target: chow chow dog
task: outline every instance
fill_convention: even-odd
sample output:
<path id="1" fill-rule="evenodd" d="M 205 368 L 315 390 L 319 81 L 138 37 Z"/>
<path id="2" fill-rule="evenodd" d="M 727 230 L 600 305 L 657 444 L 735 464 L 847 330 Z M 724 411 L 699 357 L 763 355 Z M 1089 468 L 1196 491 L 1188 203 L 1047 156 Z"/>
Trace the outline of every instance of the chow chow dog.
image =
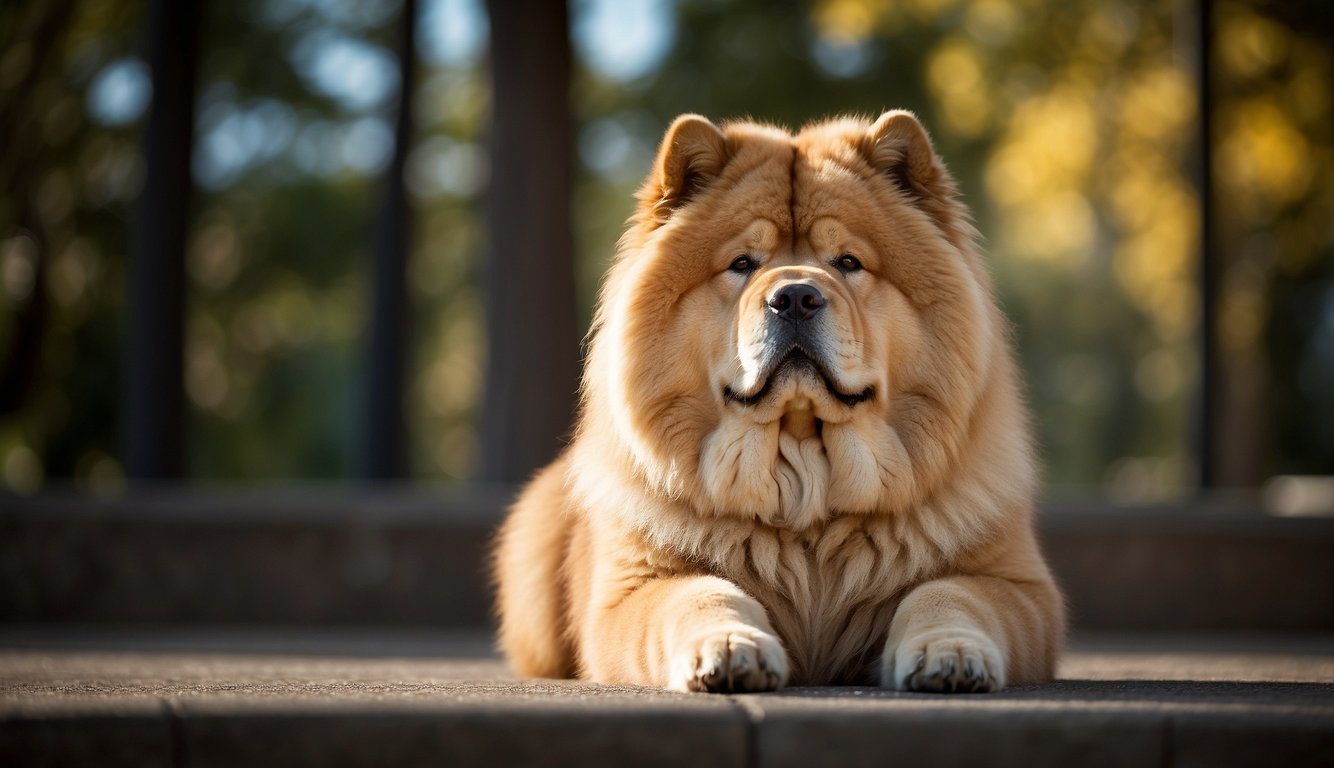
<path id="1" fill-rule="evenodd" d="M 501 647 L 517 674 L 656 686 L 685 691 L 769 691 L 788 685 L 873 684 L 908 691 L 979 692 L 1050 680 L 1064 630 L 1063 601 L 1039 552 L 1032 526 L 1036 463 L 1007 331 L 969 215 L 921 123 L 909 112 L 890 111 L 874 121 L 846 117 L 810 125 L 796 133 L 746 121 L 717 126 L 701 116 L 683 115 L 668 128 L 604 284 L 589 343 L 577 429 L 565 453 L 528 483 L 499 533 L 496 558 Z"/>

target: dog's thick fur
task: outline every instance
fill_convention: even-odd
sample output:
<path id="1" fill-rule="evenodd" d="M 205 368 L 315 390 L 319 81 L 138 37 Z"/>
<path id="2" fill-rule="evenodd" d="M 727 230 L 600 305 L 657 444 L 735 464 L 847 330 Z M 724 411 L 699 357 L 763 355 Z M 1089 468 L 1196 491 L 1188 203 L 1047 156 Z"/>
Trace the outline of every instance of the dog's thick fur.
<path id="1" fill-rule="evenodd" d="M 699 116 L 682 116 L 669 128 L 604 286 L 591 340 L 578 429 L 568 451 L 529 483 L 501 531 L 496 558 L 502 648 L 518 674 L 714 691 L 769 690 L 792 684 L 875 683 L 904 690 L 981 691 L 1050 679 L 1063 634 L 1063 605 L 1032 534 L 1034 458 L 1007 332 L 965 208 L 921 125 L 911 114 L 895 110 L 874 121 L 840 119 L 809 126 L 796 134 L 746 121 L 717 127 Z M 800 285 L 819 292 L 811 318 L 782 314 L 784 288 Z"/>

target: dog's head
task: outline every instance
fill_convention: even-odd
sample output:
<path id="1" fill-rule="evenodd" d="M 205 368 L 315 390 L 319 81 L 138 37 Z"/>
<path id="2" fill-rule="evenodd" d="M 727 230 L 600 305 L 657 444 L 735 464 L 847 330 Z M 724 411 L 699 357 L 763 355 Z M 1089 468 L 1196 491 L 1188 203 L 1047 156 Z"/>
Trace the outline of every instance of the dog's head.
<path id="1" fill-rule="evenodd" d="M 700 116 L 682 116 L 668 130 L 604 289 L 586 383 L 584 435 L 600 429 L 618 442 L 635 473 L 652 486 L 707 513 L 758 518 L 768 523 L 803 527 L 831 512 L 864 513 L 899 509 L 927 498 L 961 450 L 996 357 L 1004 358 L 1004 340 L 965 209 L 955 199 L 955 186 L 917 119 L 898 110 L 873 121 L 844 119 L 809 126 L 796 135 L 754 123 L 713 124 Z"/>

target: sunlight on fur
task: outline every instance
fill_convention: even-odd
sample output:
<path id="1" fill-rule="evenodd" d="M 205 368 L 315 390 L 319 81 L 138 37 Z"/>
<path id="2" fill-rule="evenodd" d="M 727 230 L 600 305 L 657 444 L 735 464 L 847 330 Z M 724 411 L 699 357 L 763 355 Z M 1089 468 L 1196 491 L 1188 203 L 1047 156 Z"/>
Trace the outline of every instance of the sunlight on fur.
<path id="1" fill-rule="evenodd" d="M 955 185 L 914 115 L 894 110 L 874 122 L 847 117 L 808 126 L 796 133 L 743 121 L 716 126 L 700 116 L 684 115 L 669 127 L 604 285 L 591 339 L 576 435 L 568 450 L 526 487 L 500 533 L 496 555 L 502 649 L 518 674 L 661 686 L 684 691 L 766 691 L 787 685 L 874 684 L 915 691 L 978 692 L 1050 679 L 1064 632 L 1063 603 L 1039 552 L 1032 528 L 1035 470 L 1027 419 L 1008 339 L 967 210 L 957 199 Z"/>

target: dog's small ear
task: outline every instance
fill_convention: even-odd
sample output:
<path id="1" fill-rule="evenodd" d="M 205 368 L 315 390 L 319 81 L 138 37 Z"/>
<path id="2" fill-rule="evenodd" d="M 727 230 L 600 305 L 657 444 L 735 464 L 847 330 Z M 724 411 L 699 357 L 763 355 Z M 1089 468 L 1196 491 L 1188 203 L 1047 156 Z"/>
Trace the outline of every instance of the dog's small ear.
<path id="1" fill-rule="evenodd" d="M 891 178 L 903 191 L 915 197 L 935 197 L 953 187 L 948 175 L 936 154 L 926 130 L 912 113 L 904 110 L 892 110 L 880 116 L 865 135 L 862 151 L 872 167 Z"/>
<path id="2" fill-rule="evenodd" d="M 706 118 L 693 114 L 684 114 L 675 119 L 664 135 L 655 164 L 641 192 L 641 201 L 652 215 L 662 221 L 721 173 L 727 162 L 727 142 L 721 130 Z"/>

